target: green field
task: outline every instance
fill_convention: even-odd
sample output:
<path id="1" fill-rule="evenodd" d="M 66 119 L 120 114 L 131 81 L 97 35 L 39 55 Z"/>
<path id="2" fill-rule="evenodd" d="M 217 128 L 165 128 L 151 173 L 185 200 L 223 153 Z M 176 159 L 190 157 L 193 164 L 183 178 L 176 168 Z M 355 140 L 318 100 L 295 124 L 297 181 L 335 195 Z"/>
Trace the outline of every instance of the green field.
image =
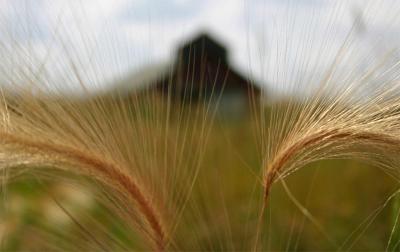
<path id="1" fill-rule="evenodd" d="M 292 174 L 285 179 L 286 189 L 280 181 L 275 183 L 267 210 L 261 238 L 265 248 L 275 251 L 288 250 L 385 250 L 397 215 L 396 207 L 399 201 L 396 196 L 384 206 L 385 201 L 398 189 L 398 182 L 382 170 L 354 160 L 326 160 L 309 165 Z M 177 242 L 181 247 L 190 248 L 200 247 L 206 250 L 248 250 L 254 242 L 254 235 L 260 207 L 260 197 L 262 190 L 260 178 L 261 158 L 262 154 L 257 146 L 254 135 L 254 121 L 248 118 L 232 123 L 217 119 L 211 129 L 204 156 L 201 161 L 198 176 L 182 219 Z M 94 242 L 80 235 L 87 229 L 97 239 L 108 239 L 112 236 L 128 248 L 144 248 L 139 238 L 135 238 L 135 233 L 126 229 L 123 224 L 95 199 L 96 191 L 95 187 L 80 187 L 73 183 L 74 176 L 66 176 L 65 181 L 55 182 L 51 178 L 33 176 L 28 173 L 13 182 L 4 191 L 1 212 L 0 232 L 4 251 L 53 249 L 58 250 L 79 248 L 86 249 L 92 248 Z M 395 231 L 392 240 L 396 241 L 398 235 Z M 105 230 L 99 230 L 99 225 L 103 226 Z"/>

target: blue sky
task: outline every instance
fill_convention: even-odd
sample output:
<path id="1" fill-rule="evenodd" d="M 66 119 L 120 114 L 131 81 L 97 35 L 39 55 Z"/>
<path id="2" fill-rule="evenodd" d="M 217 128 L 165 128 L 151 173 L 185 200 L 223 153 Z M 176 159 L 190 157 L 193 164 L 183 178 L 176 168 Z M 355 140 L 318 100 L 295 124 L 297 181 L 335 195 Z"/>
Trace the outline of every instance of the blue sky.
<path id="1" fill-rule="evenodd" d="M 229 47 L 232 65 L 244 73 L 248 74 L 270 89 L 283 92 L 303 85 L 314 86 L 335 60 L 335 56 L 345 42 L 351 41 L 346 58 L 338 64 L 337 71 L 350 74 L 363 72 L 388 50 L 398 50 L 400 29 L 398 20 L 400 3 L 394 0 L 375 1 L 293 0 L 206 0 L 202 1 L 184 0 L 0 0 L 0 50 L 6 59 L 0 63 L 1 81 L 7 84 L 19 82 L 24 78 L 24 68 L 35 69 L 40 72 L 40 81 L 51 86 L 73 87 L 77 85 L 78 79 L 71 77 L 71 71 L 78 69 L 79 73 L 90 86 L 103 87 L 148 64 L 170 60 L 176 46 L 200 31 L 208 30 Z M 353 25 L 367 28 L 359 30 L 352 29 Z"/>

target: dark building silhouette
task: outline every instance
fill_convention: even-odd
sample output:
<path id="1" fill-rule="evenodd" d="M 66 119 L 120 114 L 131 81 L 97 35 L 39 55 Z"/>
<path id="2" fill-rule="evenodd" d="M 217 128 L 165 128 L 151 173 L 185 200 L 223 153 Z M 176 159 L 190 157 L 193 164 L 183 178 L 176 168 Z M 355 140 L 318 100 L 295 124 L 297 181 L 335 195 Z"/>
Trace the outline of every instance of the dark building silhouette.
<path id="1" fill-rule="evenodd" d="M 221 96 L 222 101 L 228 96 L 233 99 L 247 99 L 251 97 L 259 97 L 260 89 L 236 71 L 229 65 L 227 49 L 207 34 L 203 33 L 182 45 L 176 53 L 175 66 L 170 76 L 165 76 L 168 78 L 163 78 L 157 85 L 158 89 L 164 92 L 170 92 L 171 96 L 179 100 L 192 102 L 214 98 Z"/>
<path id="2" fill-rule="evenodd" d="M 249 106 L 252 102 L 258 102 L 261 91 L 259 87 L 235 70 L 229 63 L 229 57 L 227 49 L 209 35 L 205 33 L 202 33 L 183 44 L 177 50 L 173 64 L 163 65 L 152 65 L 141 71 L 136 73 L 129 78 L 123 81 L 125 86 L 140 85 L 144 91 L 154 90 L 163 95 L 167 95 L 175 102 L 190 104 L 196 103 L 202 101 L 218 103 L 219 110 L 225 113 L 242 113 L 248 110 Z"/>

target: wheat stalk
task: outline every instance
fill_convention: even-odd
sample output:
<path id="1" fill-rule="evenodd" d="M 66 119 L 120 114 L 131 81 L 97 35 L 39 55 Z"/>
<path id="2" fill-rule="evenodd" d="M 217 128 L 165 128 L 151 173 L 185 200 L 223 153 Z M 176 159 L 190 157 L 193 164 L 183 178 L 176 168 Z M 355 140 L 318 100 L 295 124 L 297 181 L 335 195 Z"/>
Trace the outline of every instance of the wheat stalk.
<path id="1" fill-rule="evenodd" d="M 114 194 L 121 202 L 113 207 L 128 224 L 132 223 L 132 229 L 140 232 L 144 242 L 148 241 L 155 250 L 162 251 L 170 247 L 176 247 L 174 233 L 178 232 L 181 219 L 195 181 L 205 146 L 210 125 L 209 114 L 215 113 L 214 108 L 193 105 L 189 108 L 176 108 L 171 113 L 170 100 L 158 101 L 158 95 L 151 92 L 138 98 L 128 98 L 118 95 L 112 98 L 108 96 L 95 97 L 84 101 L 62 98 L 48 98 L 47 94 L 39 92 L 33 95 L 31 91 L 21 90 L 20 95 L 3 94 L 3 102 L 0 107 L 1 121 L 0 125 L 1 159 L 0 167 L 13 173 L 21 166 L 35 172 L 32 168 L 49 167 L 83 175 L 99 182 L 107 193 Z M 126 207 L 131 210 L 126 214 Z"/>
<path id="2" fill-rule="evenodd" d="M 262 123 L 269 126 L 262 135 L 266 136 L 266 141 L 262 180 L 263 190 L 263 205 L 260 213 L 255 244 L 255 250 L 258 246 L 258 237 L 261 232 L 261 225 L 264 214 L 267 208 L 272 186 L 277 180 L 282 179 L 308 164 L 316 161 L 335 158 L 344 159 L 350 158 L 363 160 L 383 168 L 398 178 L 398 167 L 399 161 L 396 157 L 400 150 L 400 116 L 398 112 L 400 108 L 400 101 L 397 94 L 399 89 L 398 73 L 385 81 L 368 94 L 363 93 L 363 88 L 370 83 L 376 83 L 374 78 L 384 78 L 388 71 L 387 67 L 393 71 L 398 71 L 398 60 L 388 67 L 385 63 L 388 55 L 384 55 L 382 60 L 376 65 L 371 65 L 369 71 L 351 82 L 344 82 L 343 86 L 335 87 L 334 77 L 334 70 L 340 62 L 336 62 L 327 71 L 326 76 L 319 85 L 319 89 L 305 101 L 300 102 L 292 101 L 280 108 L 272 111 L 270 116 L 262 119 L 270 121 Z M 339 51 L 337 57 L 341 57 L 345 53 L 352 53 Z"/>
<path id="3" fill-rule="evenodd" d="M 154 239 L 158 250 L 163 251 L 166 245 L 165 240 L 166 236 L 163 229 L 160 218 L 154 207 L 150 202 L 148 197 L 130 175 L 125 173 L 119 166 L 104 160 L 95 155 L 71 148 L 21 138 L 5 133 L 0 133 L 0 138 L 3 144 L 10 144 L 23 149 L 23 152 L 35 155 L 39 153 L 46 153 L 44 159 L 54 155 L 63 157 L 77 164 L 76 168 L 80 169 L 87 166 L 87 175 L 94 175 L 102 180 L 105 184 L 109 184 L 119 190 L 123 193 L 127 193 L 132 200 L 133 203 L 137 204 L 141 212 L 150 225 L 155 237 Z M 77 173 L 82 173 L 82 170 L 78 170 Z M 49 160 L 45 160 L 44 162 L 49 162 Z"/>

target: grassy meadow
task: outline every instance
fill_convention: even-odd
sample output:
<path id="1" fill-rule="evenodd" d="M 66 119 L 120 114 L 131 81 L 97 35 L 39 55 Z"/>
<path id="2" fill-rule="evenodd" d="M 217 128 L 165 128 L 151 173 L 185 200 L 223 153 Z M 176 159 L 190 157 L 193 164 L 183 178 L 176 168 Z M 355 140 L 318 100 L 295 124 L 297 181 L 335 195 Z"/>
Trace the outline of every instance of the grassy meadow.
<path id="1" fill-rule="evenodd" d="M 161 167 L 169 162 L 173 164 L 183 163 L 179 169 L 180 174 L 197 166 L 194 173 L 189 172 L 183 179 L 193 178 L 189 195 L 177 196 L 177 201 L 183 206 L 173 231 L 174 243 L 170 246 L 186 250 L 222 251 L 227 250 L 249 250 L 253 247 L 262 199 L 262 182 L 261 178 L 263 157 L 256 128 L 259 118 L 245 115 L 241 120 L 229 121 L 217 115 L 214 119 L 206 116 L 196 117 L 196 109 L 191 108 L 189 113 L 183 112 L 166 120 L 165 106 L 143 108 L 139 105 L 132 109 L 132 126 L 139 131 L 137 139 L 143 165 L 149 164 Z M 398 181 L 381 169 L 356 160 L 331 159 L 311 163 L 273 184 L 269 203 L 264 216 L 266 224 L 262 227 L 261 242 L 264 250 L 275 251 L 338 250 L 357 251 L 386 250 L 396 218 L 399 201 L 396 196 L 385 204 L 385 202 L 398 188 Z M 39 172 L 16 173 L 2 194 L 6 200 L 2 200 L 0 230 L 3 251 L 84 250 L 148 250 L 140 235 L 120 217 L 112 212 L 117 205 L 113 200 L 104 201 L 105 188 L 100 187 L 89 178 L 66 171 L 50 172 L 39 168 Z M 204 149 L 199 158 L 185 163 L 178 160 L 168 161 L 161 150 L 173 149 L 173 146 L 167 145 L 159 149 L 169 137 L 185 141 L 183 149 L 191 149 L 186 155 L 194 155 L 192 151 Z M 153 170 L 155 176 L 168 176 L 161 171 Z M 90 112 L 90 104 L 85 110 L 85 104 L 80 113 Z M 174 159 L 181 149 L 177 148 L 170 159 Z M 393 232 L 393 240 L 397 242 L 396 238 L 397 232 Z M 138 139 L 140 134 L 146 134 L 142 140 Z M 206 124 L 206 131 L 198 125 Z M 108 112 L 111 118 L 113 114 L 111 107 Z M 162 133 L 169 124 L 168 133 Z M 179 182 L 179 176 L 170 183 Z"/>

